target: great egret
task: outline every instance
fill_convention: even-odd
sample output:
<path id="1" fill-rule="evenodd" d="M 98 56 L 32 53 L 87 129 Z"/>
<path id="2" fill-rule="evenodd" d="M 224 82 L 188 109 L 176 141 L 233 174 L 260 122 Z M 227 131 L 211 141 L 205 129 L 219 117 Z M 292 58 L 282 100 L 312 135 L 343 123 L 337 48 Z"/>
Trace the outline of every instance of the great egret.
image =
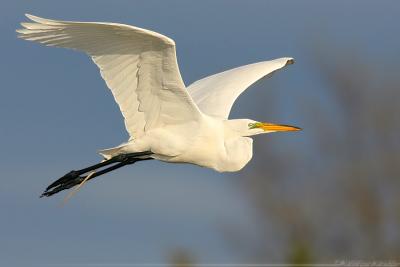
<path id="1" fill-rule="evenodd" d="M 77 171 L 71 171 L 47 187 L 42 196 L 50 196 L 62 190 L 82 184 L 87 180 L 138 161 L 152 159 L 177 163 L 190 163 L 213 169 L 220 172 L 233 172 L 242 169 L 252 157 L 252 136 L 259 134 L 280 131 L 296 131 L 300 128 L 245 119 L 228 119 L 229 112 L 236 98 L 247 88 L 258 80 L 294 62 L 292 58 L 281 58 L 238 67 L 201 79 L 186 87 L 182 80 L 178 67 L 176 56 L 175 43 L 172 39 L 155 32 L 128 25 L 113 23 L 59 21 L 46 19 L 26 14 L 31 23 L 21 23 L 23 29 L 17 29 L 20 38 L 41 43 L 45 45 L 74 49 L 87 53 L 98 67 L 102 76 L 117 102 L 125 120 L 125 125 L 130 137 L 128 141 L 116 147 L 99 151 L 105 160 L 97 164 Z M 103 168 L 108 165 L 112 167 Z"/>

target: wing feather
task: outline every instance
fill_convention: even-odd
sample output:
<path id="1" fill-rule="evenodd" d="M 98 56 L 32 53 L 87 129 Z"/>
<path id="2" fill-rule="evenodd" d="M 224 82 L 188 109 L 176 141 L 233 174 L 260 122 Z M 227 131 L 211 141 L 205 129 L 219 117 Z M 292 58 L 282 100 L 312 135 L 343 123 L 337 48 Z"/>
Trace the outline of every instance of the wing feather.
<path id="1" fill-rule="evenodd" d="M 140 137 L 147 130 L 174 123 L 176 124 L 199 119 L 201 113 L 188 93 L 181 78 L 176 58 L 175 42 L 171 39 L 158 33 L 132 26 L 114 23 L 88 22 L 78 22 L 51 20 L 30 15 L 26 15 L 32 22 L 21 22 L 23 29 L 17 30 L 20 38 L 41 43 L 47 46 L 62 47 L 82 51 L 88 54 L 99 68 L 102 77 L 111 91 L 124 117 L 126 128 L 131 137 Z"/>
<path id="2" fill-rule="evenodd" d="M 219 73 L 206 77 L 191 84 L 187 89 L 200 110 L 205 114 L 223 119 L 227 119 L 231 109 L 237 97 L 251 85 L 263 77 L 271 75 L 276 71 L 294 62 L 292 58 L 280 58 L 275 60 L 260 62 L 239 67 Z"/>

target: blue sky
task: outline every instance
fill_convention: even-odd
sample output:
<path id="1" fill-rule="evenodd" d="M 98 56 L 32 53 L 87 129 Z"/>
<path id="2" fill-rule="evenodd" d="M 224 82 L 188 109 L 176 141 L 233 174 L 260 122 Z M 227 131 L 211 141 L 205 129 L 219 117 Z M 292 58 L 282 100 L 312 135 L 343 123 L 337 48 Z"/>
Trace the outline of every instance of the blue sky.
<path id="1" fill-rule="evenodd" d="M 268 94 L 278 93 L 285 96 L 284 105 L 301 100 L 304 95 L 319 98 L 319 88 L 325 86 L 313 64 L 312 51 L 318 46 L 322 53 L 330 53 L 330 48 L 349 48 L 369 55 L 365 62 L 395 62 L 400 45 L 398 12 L 400 5 L 397 1 L 142 1 L 40 1 L 10 1 L 3 3 L 0 12 L 2 87 L 0 91 L 0 146 L 2 151 L 0 165 L 0 205 L 2 214 L 0 222 L 0 263 L 17 266 L 48 263 L 127 263 L 164 262 L 170 252 L 179 248 L 189 249 L 200 262 L 240 263 L 241 258 L 226 241 L 220 229 L 225 223 L 234 221 L 245 232 L 252 234 L 257 223 L 243 193 L 233 184 L 238 174 L 221 174 L 195 166 L 173 165 L 156 162 L 144 162 L 112 173 L 88 184 L 61 208 L 62 196 L 46 199 L 37 198 L 45 186 L 71 169 L 76 169 L 100 161 L 97 150 L 117 145 L 127 138 L 120 113 L 95 66 L 85 55 L 68 50 L 49 48 L 17 39 L 15 32 L 25 13 L 51 18 L 70 20 L 122 22 L 159 32 L 175 39 L 181 72 L 186 84 L 208 75 L 237 66 L 278 57 L 291 56 L 295 58 L 296 64 L 255 85 L 237 101 L 231 117 L 290 123 L 306 128 L 299 117 L 288 108 L 282 107 L 282 114 L 264 114 L 263 106 L 268 106 Z M 291 135 L 273 137 L 273 142 L 299 142 L 306 146 L 307 132 L 295 137 Z"/>

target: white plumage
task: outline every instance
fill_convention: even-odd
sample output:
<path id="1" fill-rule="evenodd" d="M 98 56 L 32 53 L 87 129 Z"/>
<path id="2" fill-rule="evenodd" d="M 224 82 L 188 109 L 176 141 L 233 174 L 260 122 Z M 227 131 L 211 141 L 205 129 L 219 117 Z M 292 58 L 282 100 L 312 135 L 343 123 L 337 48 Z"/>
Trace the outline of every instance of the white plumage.
<path id="1" fill-rule="evenodd" d="M 191 96 L 201 111 L 208 115 L 224 119 L 228 119 L 230 111 L 235 101 L 239 96 L 243 92 L 251 85 L 267 75 L 272 75 L 272 73 L 293 62 L 293 58 L 280 58 L 275 60 L 260 62 L 239 67 L 216 74 L 204 78 L 193 83 L 187 88 Z"/>
<path id="2" fill-rule="evenodd" d="M 180 74 L 176 58 L 175 41 L 158 33 L 132 26 L 114 23 L 82 22 L 61 21 L 45 19 L 30 15 L 25 15 L 34 22 L 20 24 L 25 28 L 17 30 L 20 38 L 41 43 L 45 45 L 75 49 L 87 53 L 99 68 L 102 76 L 117 102 L 125 120 L 125 125 L 130 137 L 129 141 L 117 147 L 100 151 L 107 160 L 118 155 L 144 151 L 152 151 L 150 157 L 169 162 L 180 162 L 191 163 L 221 171 L 238 171 L 252 158 L 252 139 L 248 136 L 276 131 L 295 131 L 297 127 L 256 122 L 248 119 L 228 120 L 230 110 L 236 98 L 247 88 L 261 78 L 293 62 L 293 58 L 282 58 L 243 66 L 207 77 L 195 82 L 186 88 Z"/>

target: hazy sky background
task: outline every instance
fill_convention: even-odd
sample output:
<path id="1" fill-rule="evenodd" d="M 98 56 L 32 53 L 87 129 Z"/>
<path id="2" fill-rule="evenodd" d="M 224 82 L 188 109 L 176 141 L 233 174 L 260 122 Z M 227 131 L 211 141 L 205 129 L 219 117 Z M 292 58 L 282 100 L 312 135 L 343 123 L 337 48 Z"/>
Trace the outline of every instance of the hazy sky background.
<path id="1" fill-rule="evenodd" d="M 329 47 L 346 47 L 369 55 L 365 62 L 378 64 L 391 61 L 392 55 L 400 53 L 399 20 L 400 1 L 140 1 L 37 1 L 3 1 L 0 11 L 1 76 L 0 103 L 0 146 L 1 150 L 0 173 L 0 266 L 24 266 L 47 263 L 142 263 L 163 262 L 174 249 L 184 248 L 190 250 L 201 263 L 235 263 L 241 260 L 225 239 L 221 230 L 225 222 L 234 221 L 245 231 L 252 232 L 257 222 L 244 196 L 233 184 L 238 174 L 222 174 L 195 166 L 172 165 L 156 162 L 143 162 L 124 168 L 86 184 L 65 207 L 60 207 L 64 193 L 48 199 L 38 199 L 39 195 L 49 183 L 72 169 L 77 169 L 99 161 L 96 150 L 117 145 L 127 138 L 120 113 L 96 68 L 86 55 L 68 50 L 49 48 L 17 39 L 15 31 L 20 21 L 25 21 L 24 12 L 50 18 L 69 20 L 121 22 L 157 31 L 176 40 L 181 73 L 186 84 L 213 73 L 249 63 L 286 56 L 295 57 L 296 64 L 255 85 L 236 102 L 231 117 L 252 119 L 293 124 L 308 129 L 289 107 L 303 94 L 319 94 L 318 88 L 325 86 L 313 64 L 312 52 L 316 47 L 329 54 Z M 306 157 L 308 132 L 297 134 L 259 136 L 257 142 L 304 143 Z M 285 96 L 281 114 L 276 117 L 264 113 L 263 106 L 269 106 L 268 94 L 275 91 Z M 325 46 L 317 44 L 330 42 Z"/>

